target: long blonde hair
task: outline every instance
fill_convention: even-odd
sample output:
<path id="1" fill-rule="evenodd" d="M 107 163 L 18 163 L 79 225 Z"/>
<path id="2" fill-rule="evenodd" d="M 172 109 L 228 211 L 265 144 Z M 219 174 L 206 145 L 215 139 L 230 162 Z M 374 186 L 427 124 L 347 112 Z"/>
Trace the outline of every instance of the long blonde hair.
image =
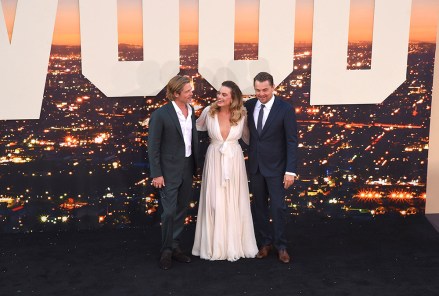
<path id="1" fill-rule="evenodd" d="M 242 93 L 240 89 L 237 84 L 232 81 L 223 81 L 222 86 L 229 88 L 231 91 L 232 102 L 229 108 L 231 113 L 230 120 L 231 125 L 237 125 L 238 123 L 245 114 L 245 110 L 243 107 L 243 102 Z M 209 112 L 210 116 L 212 117 L 219 112 L 220 107 L 218 105 L 215 101 L 211 106 Z"/>

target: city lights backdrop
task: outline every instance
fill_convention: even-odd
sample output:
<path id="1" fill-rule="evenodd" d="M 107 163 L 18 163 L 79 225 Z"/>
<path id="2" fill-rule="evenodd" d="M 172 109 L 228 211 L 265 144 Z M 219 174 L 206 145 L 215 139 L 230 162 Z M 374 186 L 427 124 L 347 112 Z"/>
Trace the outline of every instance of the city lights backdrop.
<path id="1" fill-rule="evenodd" d="M 148 175 L 148 124 L 151 113 L 166 102 L 164 88 L 168 79 L 178 73 L 192 77 L 194 92 L 193 104 L 198 115 L 204 107 L 215 101 L 216 88 L 223 79 L 237 80 L 249 99 L 254 71 L 267 70 L 274 74 L 277 94 L 283 97 L 295 110 L 298 121 L 299 152 L 298 179 L 286 196 L 290 216 L 317 215 L 330 219 L 381 219 L 422 215 L 425 211 L 429 130 L 437 23 L 439 4 L 436 0 L 317 0 L 275 1 L 253 0 L 218 1 L 214 4 L 204 0 L 156 1 L 126 0 L 41 0 L 32 11 L 32 0 L 0 0 L 3 15 L 0 14 L 0 60 L 1 82 L 0 96 L 2 120 L 0 124 L 0 232 L 24 232 L 107 228 L 146 227 L 159 224 L 159 202 Z M 186 223 L 195 223 L 202 171 L 194 180 L 194 196 Z M 397 47 L 394 55 L 385 56 L 379 48 L 399 44 L 406 36 L 405 45 Z M 42 15 L 41 37 L 28 33 L 39 28 L 29 16 Z M 49 40 L 48 57 L 44 59 L 44 43 Z M 344 37 L 347 45 L 343 53 L 338 45 Z M 208 139 L 201 134 L 201 147 L 208 145 Z M 44 79 L 40 95 L 38 82 L 42 72 Z M 384 27 L 393 27 L 393 34 L 385 35 Z M 47 34 L 52 9 L 53 29 Z M 155 26 L 150 20 L 163 20 Z M 400 78 L 401 59 L 404 77 Z M 389 80 L 395 85 L 389 89 Z"/>

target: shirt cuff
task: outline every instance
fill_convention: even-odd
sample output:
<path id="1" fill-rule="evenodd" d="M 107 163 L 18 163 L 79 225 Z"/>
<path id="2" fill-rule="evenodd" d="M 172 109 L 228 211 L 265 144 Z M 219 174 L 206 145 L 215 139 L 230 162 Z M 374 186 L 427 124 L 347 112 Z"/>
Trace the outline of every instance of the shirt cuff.
<path id="1" fill-rule="evenodd" d="M 291 175 L 292 176 L 297 177 L 297 174 L 290 172 L 286 172 L 285 174 L 287 175 Z"/>

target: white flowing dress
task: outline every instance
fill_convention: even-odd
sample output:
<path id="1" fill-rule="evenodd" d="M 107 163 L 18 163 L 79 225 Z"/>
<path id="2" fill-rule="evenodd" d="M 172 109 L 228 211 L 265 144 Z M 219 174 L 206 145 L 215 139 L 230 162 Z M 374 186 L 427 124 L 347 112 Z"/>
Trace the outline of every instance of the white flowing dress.
<path id="1" fill-rule="evenodd" d="M 208 132 L 211 142 L 207 150 L 203 171 L 199 205 L 194 244 L 192 254 L 208 260 L 224 260 L 235 261 L 242 257 L 253 258 L 258 253 L 255 237 L 250 206 L 250 199 L 248 185 L 248 181 L 242 149 L 238 142 L 241 137 L 248 142 L 248 130 L 245 117 L 241 119 L 236 126 L 232 126 L 226 140 L 222 138 L 217 114 L 213 118 L 209 114 L 210 107 L 206 107 L 197 121 L 197 130 Z"/>

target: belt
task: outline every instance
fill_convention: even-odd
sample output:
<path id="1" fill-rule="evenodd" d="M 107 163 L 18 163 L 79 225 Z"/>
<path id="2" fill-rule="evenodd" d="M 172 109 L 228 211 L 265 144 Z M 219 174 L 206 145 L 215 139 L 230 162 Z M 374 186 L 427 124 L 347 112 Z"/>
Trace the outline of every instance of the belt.
<path id="1" fill-rule="evenodd" d="M 222 183 L 221 182 L 222 186 L 226 186 L 227 182 L 225 181 L 230 180 L 231 174 L 231 170 L 230 163 L 232 156 L 233 158 L 233 153 L 232 146 L 237 145 L 239 145 L 237 140 L 229 141 L 211 140 L 211 145 L 219 146 L 219 152 L 222 154 L 220 155 L 221 161 L 221 165 L 222 175 L 221 179 Z"/>

